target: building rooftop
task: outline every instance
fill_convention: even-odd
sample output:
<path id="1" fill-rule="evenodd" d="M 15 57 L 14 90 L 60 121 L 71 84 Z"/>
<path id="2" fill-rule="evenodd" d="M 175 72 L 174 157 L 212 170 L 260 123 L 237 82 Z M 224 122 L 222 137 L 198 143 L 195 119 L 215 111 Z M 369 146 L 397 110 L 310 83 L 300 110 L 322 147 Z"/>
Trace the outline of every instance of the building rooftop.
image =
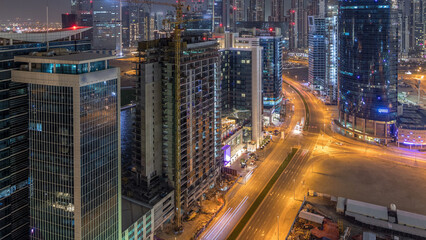
<path id="1" fill-rule="evenodd" d="M 128 228 L 138 220 L 144 215 L 152 209 L 145 207 L 141 204 L 140 204 L 135 200 L 122 197 L 122 229 L 124 230 Z"/>
<path id="2" fill-rule="evenodd" d="M 74 26 L 76 27 L 66 28 L 58 30 L 46 32 L 28 32 L 24 33 L 6 32 L 0 32 L 0 39 L 11 39 L 11 40 L 27 42 L 42 43 L 48 41 L 56 41 L 62 39 L 68 38 L 75 35 L 88 31 L 92 27 L 88 27 Z"/>
<path id="3" fill-rule="evenodd" d="M 47 53 L 36 53 L 33 55 L 15 56 L 15 61 L 18 62 L 47 63 L 51 63 L 74 64 L 79 64 L 98 61 L 114 59 L 117 57 L 111 55 L 95 53 L 88 53 L 61 53 L 57 55 L 55 54 L 50 55 Z"/>
<path id="4" fill-rule="evenodd" d="M 410 129 L 426 129 L 426 109 L 424 109 L 418 106 L 403 105 L 403 111 L 402 115 L 398 118 L 398 126 L 399 128 Z"/>

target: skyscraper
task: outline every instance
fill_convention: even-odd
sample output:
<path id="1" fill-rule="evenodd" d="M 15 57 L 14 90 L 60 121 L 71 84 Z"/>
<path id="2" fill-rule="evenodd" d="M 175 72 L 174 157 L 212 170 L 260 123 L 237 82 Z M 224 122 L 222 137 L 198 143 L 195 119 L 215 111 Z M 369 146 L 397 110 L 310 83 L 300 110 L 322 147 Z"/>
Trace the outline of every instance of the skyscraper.
<path id="1" fill-rule="evenodd" d="M 410 10 L 409 14 L 410 38 L 410 46 L 412 53 L 418 57 L 424 57 L 426 46 L 425 48 L 426 39 L 425 34 L 426 36 L 426 2 L 423 0 L 411 0 Z"/>
<path id="2" fill-rule="evenodd" d="M 249 0 L 249 4 L 247 8 L 248 10 L 247 20 L 250 21 L 265 21 L 265 1 L 263 0 Z"/>
<path id="3" fill-rule="evenodd" d="M 58 48 L 67 49 L 75 51 L 83 51 L 90 50 L 90 42 L 79 40 L 80 34 L 88 30 L 88 28 L 80 28 L 75 30 L 71 29 L 46 33 L 0 33 L 0 151 L 0 168 L 2 177 L 0 181 L 0 211 L 2 214 L 0 227 L 1 231 L 0 239 L 15 239 L 24 240 L 29 238 L 29 185 L 30 181 L 29 177 L 28 146 L 28 101 L 27 84 L 11 82 L 11 70 L 19 67 L 21 64 L 14 62 L 13 56 L 26 55 L 34 51 L 46 51 L 46 45 L 45 40 L 48 36 L 50 49 Z M 73 41 L 68 41 L 70 37 Z"/>
<path id="4" fill-rule="evenodd" d="M 93 1 L 87 0 L 71 0 L 71 13 L 76 15 L 76 24 L 80 26 L 93 27 Z M 83 37 L 88 40 L 92 40 L 93 36 L 93 29 L 90 30 L 83 33 Z M 65 26 L 62 27 L 66 27 L 66 24 Z"/>
<path id="5" fill-rule="evenodd" d="M 312 89 L 319 92 L 324 93 L 326 80 L 326 57 L 327 53 L 326 44 L 326 22 L 324 16 L 308 16 L 309 30 L 309 72 L 308 79 Z"/>
<path id="6" fill-rule="evenodd" d="M 155 30 L 154 21 L 154 17 L 150 15 L 149 9 L 145 4 L 135 3 L 128 3 L 127 5 L 122 7 L 122 25 L 123 23 L 122 31 L 123 47 L 136 47 L 139 41 L 145 41 L 154 39 L 154 28 Z"/>
<path id="7" fill-rule="evenodd" d="M 120 87 L 119 69 L 110 67 L 108 61 L 112 56 L 87 53 L 71 54 L 58 51 L 53 54 L 40 53 L 35 55 L 15 57 L 15 61 L 23 63 L 20 69 L 12 71 L 13 82 L 28 84 L 28 90 L 30 111 L 29 118 L 30 172 L 31 183 L 30 188 L 30 239 L 119 239 L 121 235 L 121 180 L 120 111 Z"/>
<path id="8" fill-rule="evenodd" d="M 258 46 L 259 43 L 257 38 L 246 39 L 248 43 L 243 47 L 241 43 L 238 47 L 232 47 L 221 49 L 221 58 L 222 80 L 221 87 L 222 115 L 230 116 L 239 120 L 244 123 L 248 123 L 248 133 L 249 139 L 243 139 L 249 142 L 254 141 L 256 146 L 259 147 L 262 135 L 262 110 L 263 106 L 262 95 L 262 47 Z"/>
<path id="9" fill-rule="evenodd" d="M 121 31 L 121 2 L 113 0 L 91 0 L 93 15 L 93 49 L 98 50 L 115 50 L 117 54 L 121 53 L 122 44 Z"/>
<path id="10" fill-rule="evenodd" d="M 165 182 L 170 186 L 175 188 L 176 202 L 180 201 L 183 210 L 187 210 L 196 203 L 207 189 L 214 184 L 220 170 L 220 151 L 221 146 L 220 137 L 220 112 L 219 63 L 219 54 L 216 41 L 201 41 L 202 37 L 186 36 L 182 42 L 181 75 L 180 84 L 176 87 L 175 58 L 175 43 L 170 39 L 162 39 L 139 43 L 139 51 L 147 53 L 145 62 L 140 64 L 141 78 L 138 87 L 138 108 L 136 118 L 137 126 L 141 128 L 136 132 L 137 143 L 134 162 L 138 164 L 137 171 L 141 178 L 142 188 L 146 188 L 148 192 L 155 193 L 158 182 Z M 180 160 L 180 172 L 176 166 Z M 180 89 L 178 98 L 176 88 Z M 155 128 L 161 125 L 161 131 Z M 176 203 L 175 209 L 181 209 Z M 180 114 L 176 113 L 179 108 Z"/>
<path id="11" fill-rule="evenodd" d="M 397 114 L 397 65 L 398 61 L 397 36 L 395 6 L 392 2 L 385 0 L 364 0 L 360 1 L 340 1 L 339 12 L 339 34 L 340 38 L 339 51 L 340 56 L 339 71 L 340 92 L 339 107 L 339 121 L 345 134 L 353 137 L 385 144 L 392 140 L 395 132 L 395 122 Z"/>
<path id="12" fill-rule="evenodd" d="M 309 32 L 309 74 L 308 79 L 311 84 L 311 88 L 321 94 L 327 102 L 333 104 L 337 103 L 337 70 L 338 56 L 337 17 L 337 5 L 330 5 L 326 8 L 323 5 L 318 9 L 319 15 L 315 16 L 308 16 Z"/>
<path id="13" fill-rule="evenodd" d="M 308 47 L 308 25 L 307 20 L 308 12 L 307 5 L 305 0 L 292 0 L 290 12 L 289 40 L 289 49 L 303 49 Z"/>
<path id="14" fill-rule="evenodd" d="M 328 102 L 332 104 L 336 104 L 338 99 L 338 37 L 338 5 L 328 5 L 326 13 L 327 15 L 325 19 L 326 21 L 326 57 L 326 68 L 325 89 Z"/>
<path id="15" fill-rule="evenodd" d="M 264 108 L 263 115 L 270 121 L 268 122 L 274 124 L 280 121 L 280 112 L 282 100 L 282 46 L 283 40 L 282 36 L 275 36 L 272 32 L 272 36 L 259 36 L 259 44 L 263 49 L 263 55 L 262 53 L 263 63 L 262 69 L 263 107 Z"/>

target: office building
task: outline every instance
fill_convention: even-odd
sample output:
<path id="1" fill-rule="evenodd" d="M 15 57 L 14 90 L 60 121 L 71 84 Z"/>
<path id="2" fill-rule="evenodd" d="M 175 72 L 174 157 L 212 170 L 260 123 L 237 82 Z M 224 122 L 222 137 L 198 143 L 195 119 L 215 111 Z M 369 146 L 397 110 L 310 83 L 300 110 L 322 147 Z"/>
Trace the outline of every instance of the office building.
<path id="1" fill-rule="evenodd" d="M 83 51 L 90 50 L 90 42 L 80 40 L 81 34 L 91 28 L 80 28 L 75 30 L 71 29 L 46 33 L 0 33 L 0 140 L 0 167 L 2 177 L 0 181 L 0 212 L 2 212 L 2 221 L 0 229 L 1 233 L 0 239 L 16 239 L 23 240 L 28 239 L 29 233 L 29 182 L 29 165 L 28 158 L 29 154 L 28 147 L 28 102 L 27 85 L 11 81 L 11 70 L 19 67 L 19 63 L 15 63 L 14 56 L 25 55 L 35 51 L 46 51 L 46 45 L 45 41 L 46 37 L 50 40 L 50 49 L 60 48 L 75 51 Z"/>
<path id="2" fill-rule="evenodd" d="M 77 15 L 76 14 L 72 14 L 66 13 L 67 14 L 62 14 L 62 28 L 70 28 L 75 26 L 79 26 L 77 19 Z"/>
<path id="3" fill-rule="evenodd" d="M 109 61 L 113 56 L 89 53 L 72 54 L 59 50 L 54 52 L 42 53 L 25 56 L 16 56 L 14 61 L 23 63 L 18 70 L 12 70 L 12 78 L 14 82 L 28 84 L 29 114 L 29 131 L 30 189 L 30 239 L 120 239 L 121 233 L 121 161 L 120 126 L 120 69 L 109 67 Z"/>
<path id="4" fill-rule="evenodd" d="M 412 54 L 417 57 L 424 57 L 426 54 L 425 52 L 426 48 L 425 46 L 426 42 L 426 2 L 423 0 L 410 0 L 411 4 L 410 3 L 409 20 L 409 26 L 410 38 L 409 36 L 410 47 Z"/>
<path id="5" fill-rule="evenodd" d="M 71 14 L 76 15 L 76 25 L 78 26 L 93 27 L 93 2 L 89 0 L 72 0 L 71 3 Z M 93 29 L 91 29 L 83 33 L 83 38 L 86 40 L 92 40 L 93 38 Z M 67 21 L 69 21 L 70 16 L 66 16 L 65 23 L 63 20 L 63 27 L 65 28 L 67 25 Z"/>
<path id="6" fill-rule="evenodd" d="M 271 3 L 271 15 L 268 20 L 271 22 L 277 22 L 284 21 L 284 1 L 280 0 L 272 0 Z"/>
<path id="7" fill-rule="evenodd" d="M 121 14 L 121 1 L 92 0 L 90 2 L 90 3 L 92 8 L 93 16 L 93 33 L 92 46 L 94 50 L 106 50 L 115 51 L 115 53 L 119 55 L 122 51 Z"/>
<path id="8" fill-rule="evenodd" d="M 326 52 L 326 66 L 325 91 L 326 99 L 328 103 L 333 104 L 337 104 L 338 96 L 338 41 L 338 5 L 329 5 L 327 8 L 327 15 L 325 19 L 326 23 L 326 37 L 325 42 L 327 51 Z"/>
<path id="9" fill-rule="evenodd" d="M 300 49 L 304 49 L 308 47 L 308 23 L 307 19 L 308 15 L 308 11 L 307 4 L 305 0 L 292 0 L 291 5 L 290 14 L 289 37 L 289 48 L 292 50 Z"/>
<path id="10" fill-rule="evenodd" d="M 337 32 L 338 30 L 337 5 L 330 5 L 323 10 L 319 10 L 320 15 L 316 16 L 308 16 L 309 30 L 309 73 L 308 78 L 311 89 L 318 92 L 327 103 L 332 104 L 337 104 L 337 88 L 338 54 L 338 36 Z"/>
<path id="11" fill-rule="evenodd" d="M 154 39 L 155 19 L 150 13 L 148 8 L 145 4 L 137 3 L 129 3 L 122 7 L 122 21 L 123 25 L 122 27 L 122 31 L 123 47 L 137 47 L 139 41 L 145 41 Z"/>
<path id="12" fill-rule="evenodd" d="M 257 149 L 260 144 L 262 136 L 262 49 L 259 45 L 259 41 L 256 37 L 248 40 L 247 47 L 242 46 L 225 48 L 220 50 L 221 56 L 222 81 L 221 86 L 222 116 L 228 116 L 239 121 L 238 125 L 244 127 L 245 135 L 249 137 L 243 140 L 246 142 L 253 142 Z"/>
<path id="13" fill-rule="evenodd" d="M 280 29 L 276 28 L 269 28 L 267 29 L 256 29 L 252 31 L 244 31 L 240 28 L 240 35 L 243 37 L 233 37 L 232 39 L 234 48 L 243 47 L 248 47 L 255 46 L 251 43 L 255 43 L 262 47 L 262 88 L 263 110 L 263 116 L 264 118 L 263 123 L 267 125 L 276 124 L 280 121 L 280 114 L 282 102 L 282 72 L 283 38 L 280 34 Z"/>
<path id="14" fill-rule="evenodd" d="M 280 113 L 282 101 L 282 43 L 283 41 L 282 36 L 259 36 L 259 45 L 263 48 L 263 52 L 262 59 L 263 57 L 262 76 L 262 84 L 263 92 L 262 96 L 263 100 L 263 113 L 265 118 L 269 119 L 269 123 L 276 124 L 280 119 Z"/>
<path id="15" fill-rule="evenodd" d="M 320 92 L 323 96 L 325 92 L 326 78 L 326 57 L 327 53 L 326 42 L 326 21 L 324 17 L 316 16 L 308 16 L 309 30 L 309 71 L 308 80 L 310 84 L 311 89 Z"/>
<path id="16" fill-rule="evenodd" d="M 216 41 L 202 41 L 200 37 L 188 37 L 183 38 L 181 65 L 181 72 L 179 97 L 177 97 L 174 66 L 175 62 L 175 48 L 171 39 L 162 39 L 146 42 L 141 42 L 139 46 L 140 54 L 147 53 L 145 62 L 141 63 L 141 78 L 138 90 L 140 113 L 136 123 L 142 126 L 136 137 L 141 136 L 139 148 L 136 152 L 136 161 L 140 161 L 138 170 L 145 188 L 152 188 L 152 192 L 155 192 L 157 178 L 175 188 L 175 209 L 187 210 L 201 199 L 202 194 L 213 185 L 220 171 L 220 154 L 221 150 L 220 133 L 220 112 L 219 65 L 219 54 Z M 147 149 L 153 144 L 149 140 L 162 142 L 160 154 L 159 148 Z M 152 126 L 162 125 L 161 132 L 151 129 Z M 180 164 L 178 173 L 176 157 L 179 157 Z M 177 119 L 177 107 L 180 112 L 180 118 Z M 153 158 L 146 155 L 155 154 Z M 161 101 L 156 100 L 161 96 Z M 146 135 L 146 139 L 141 138 Z M 162 155 L 157 157 L 157 153 Z M 157 104 L 161 103 L 161 107 Z"/>
<path id="17" fill-rule="evenodd" d="M 338 126 L 345 135 L 364 140 L 386 144 L 394 139 L 396 130 L 395 125 L 397 114 L 397 77 L 398 51 L 396 13 L 394 4 L 386 0 L 368 0 L 364 1 L 340 1 L 339 10 L 339 53 L 340 57 L 339 68 L 339 119 Z"/>
<path id="18" fill-rule="evenodd" d="M 265 21 L 265 1 L 263 0 L 248 0 L 249 4 L 247 8 L 248 13 L 247 16 L 247 21 Z"/>

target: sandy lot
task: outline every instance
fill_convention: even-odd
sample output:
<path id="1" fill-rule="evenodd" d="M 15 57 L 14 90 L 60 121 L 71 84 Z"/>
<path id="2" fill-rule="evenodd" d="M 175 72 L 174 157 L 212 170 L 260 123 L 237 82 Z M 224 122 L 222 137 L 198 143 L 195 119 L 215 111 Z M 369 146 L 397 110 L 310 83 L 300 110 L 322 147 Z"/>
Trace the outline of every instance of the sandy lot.
<path id="1" fill-rule="evenodd" d="M 426 170 L 407 166 L 377 158 L 367 159 L 363 156 L 347 154 L 338 156 L 324 157 L 319 157 L 314 164 L 313 173 L 311 167 L 308 171 L 306 182 L 310 189 L 318 192 L 327 193 L 336 196 L 340 196 L 385 206 L 394 202 L 399 209 L 426 215 Z"/>

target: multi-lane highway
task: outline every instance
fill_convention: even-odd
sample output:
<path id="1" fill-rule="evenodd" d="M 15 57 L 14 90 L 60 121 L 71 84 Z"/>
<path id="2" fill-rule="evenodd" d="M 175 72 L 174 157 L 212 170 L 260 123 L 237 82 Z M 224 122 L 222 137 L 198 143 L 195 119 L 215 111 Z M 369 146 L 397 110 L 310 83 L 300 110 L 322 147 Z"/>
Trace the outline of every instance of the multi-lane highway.
<path id="1" fill-rule="evenodd" d="M 305 115 L 305 109 L 301 100 L 294 91 L 290 91 L 288 97 L 294 99 L 293 103 L 295 106 L 295 111 L 285 134 L 286 140 L 279 139 L 279 141 L 277 136 L 272 146 L 273 150 L 265 157 L 263 161 L 253 174 L 253 175 L 247 183 L 239 183 L 230 190 L 225 197 L 225 206 L 221 213 L 215 219 L 204 232 L 201 238 L 210 240 L 219 239 L 226 239 L 234 227 L 268 182 L 290 151 L 292 147 L 302 144 L 302 135 L 293 132 L 298 121 L 299 123 Z"/>
<path id="2" fill-rule="evenodd" d="M 318 141 L 318 137 L 320 134 L 320 130 L 324 122 L 323 112 L 321 107 L 315 107 L 316 103 L 316 99 L 308 93 L 304 91 L 299 85 L 289 79 L 285 79 L 291 84 L 298 89 L 306 101 L 309 109 L 310 121 L 308 130 L 301 134 L 301 141 L 299 154 L 292 160 L 262 203 L 243 230 L 238 239 L 276 239 L 279 237 L 283 240 L 291 224 L 290 220 L 294 218 L 297 211 L 288 211 L 295 205 L 299 205 L 303 199 L 303 195 L 297 194 L 304 190 L 304 174 L 309 168 L 308 160 Z M 284 85 L 285 90 L 292 91 L 285 83 Z"/>

